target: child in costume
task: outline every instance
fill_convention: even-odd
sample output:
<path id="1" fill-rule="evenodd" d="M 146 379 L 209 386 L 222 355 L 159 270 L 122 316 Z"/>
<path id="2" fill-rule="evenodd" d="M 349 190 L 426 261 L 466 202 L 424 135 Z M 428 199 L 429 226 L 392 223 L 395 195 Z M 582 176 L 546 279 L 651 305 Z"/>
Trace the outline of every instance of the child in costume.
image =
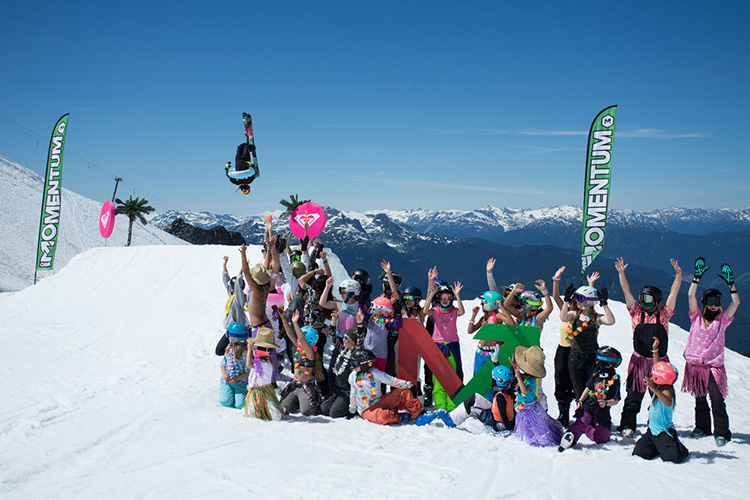
<path id="1" fill-rule="evenodd" d="M 577 399 L 587 392 L 586 385 L 594 372 L 597 364 L 598 338 L 599 329 L 601 325 L 611 325 L 615 324 L 615 318 L 608 306 L 608 293 L 605 286 L 599 292 L 591 286 L 582 286 L 575 290 L 571 283 L 565 290 L 565 300 L 560 315 L 562 321 L 568 323 L 566 338 L 570 341 L 571 349 L 569 357 L 569 372 L 574 390 L 574 395 Z M 594 308 L 597 303 L 604 309 L 604 314 L 598 314 Z M 582 414 L 582 407 L 578 407 L 575 413 L 575 418 L 580 418 Z M 574 301 L 577 306 L 574 311 L 569 311 L 570 306 Z"/>
<path id="2" fill-rule="evenodd" d="M 611 418 L 609 408 L 617 404 L 620 399 L 620 381 L 615 369 L 622 363 L 622 356 L 617 350 L 609 346 L 604 346 L 597 350 L 597 364 L 595 372 L 586 384 L 586 389 L 577 401 L 578 407 L 583 409 L 582 416 L 578 418 L 563 436 L 559 450 L 560 451 L 575 445 L 582 434 L 586 434 L 588 438 L 598 444 L 609 442 L 611 429 Z"/>
<path id="3" fill-rule="evenodd" d="M 361 290 L 361 284 L 357 281 L 353 279 L 344 279 L 339 286 L 339 291 L 343 300 L 329 300 L 329 296 L 334 283 L 333 277 L 329 277 L 319 300 L 320 307 L 331 310 L 338 310 L 338 317 L 336 331 L 336 336 L 340 339 L 344 340 L 344 333 L 348 330 L 357 326 L 356 314 L 360 309 L 359 298 Z"/>
<path id="4" fill-rule="evenodd" d="M 678 377 L 678 371 L 671 363 L 660 361 L 658 338 L 654 337 L 653 350 L 653 366 L 650 377 L 646 377 L 644 382 L 653 395 L 648 412 L 649 416 L 647 432 L 637 442 L 632 454 L 650 460 L 658 456 L 664 461 L 679 463 L 685 460 L 690 452 L 679 440 L 673 424 L 673 412 L 676 400 L 674 384 Z"/>
<path id="5" fill-rule="evenodd" d="M 241 323 L 232 323 L 228 329 L 229 343 L 221 362 L 221 371 L 222 375 L 219 401 L 222 406 L 241 409 L 244 405 L 244 401 L 247 393 L 248 375 L 246 356 L 248 332 L 247 326 Z"/>
<path id="6" fill-rule="evenodd" d="M 634 349 L 630 359 L 626 383 L 627 395 L 624 401 L 620 424 L 617 429 L 626 438 L 632 437 L 636 428 L 636 418 L 642 405 L 642 401 L 647 388 L 644 382 L 648 377 L 653 366 L 650 350 L 653 336 L 659 338 L 661 347 L 660 357 L 669 362 L 667 354 L 669 319 L 673 316 L 682 279 L 682 271 L 676 259 L 670 260 L 675 272 L 675 277 L 665 304 L 661 307 L 662 291 L 652 286 L 643 286 L 637 302 L 632 294 L 625 273 L 627 265 L 621 256 L 615 261 L 615 265 L 628 310 L 630 314 L 633 331 L 633 343 Z"/>
<path id="7" fill-rule="evenodd" d="M 524 285 L 520 283 L 514 285 L 512 290 L 505 298 L 503 306 L 509 313 L 516 318 L 518 325 L 529 326 L 537 326 L 542 330 L 546 320 L 552 312 L 552 302 L 544 280 L 540 279 L 535 281 L 535 286 L 540 292 L 526 291 Z"/>
<path id="8" fill-rule="evenodd" d="M 357 314 L 357 327 L 361 328 L 366 326 L 366 331 L 363 343 L 363 347 L 373 352 L 376 356 L 375 367 L 382 371 L 386 370 L 388 351 L 388 336 L 390 331 L 397 331 L 401 328 L 402 322 L 402 318 L 400 314 L 394 314 L 394 307 L 392 301 L 385 297 L 381 296 L 374 299 L 371 306 L 371 312 L 364 312 L 360 310 Z"/>
<path id="9" fill-rule="evenodd" d="M 274 330 L 267 328 L 260 328 L 255 338 L 251 338 L 246 343 L 251 354 L 247 358 L 246 364 L 249 370 L 248 379 L 248 391 L 245 400 L 245 415 L 264 420 L 280 420 L 284 414 L 272 383 L 275 367 L 270 354 L 280 347 L 274 343 Z"/>
<path id="10" fill-rule="evenodd" d="M 463 381 L 463 374 L 457 325 L 457 318 L 465 313 L 464 307 L 460 297 L 462 286 L 461 282 L 455 282 L 452 288 L 446 284 L 438 287 L 435 282 L 437 275 L 437 267 L 429 271 L 428 275 L 429 283 L 428 295 L 423 306 L 423 312 L 434 320 L 433 339 L 457 374 L 459 378 Z M 456 406 L 450 399 L 444 389 L 433 374 L 433 399 L 435 408 L 440 409 L 453 410 Z M 437 305 L 433 307 L 432 302 L 436 295 L 439 301 Z M 453 299 L 457 301 L 458 308 L 453 306 Z"/>
<path id="11" fill-rule="evenodd" d="M 285 316 L 281 316 L 287 335 L 292 343 L 297 346 L 293 357 L 294 373 L 292 381 L 282 390 L 282 399 L 281 404 L 286 413 L 294 413 L 299 411 L 307 417 L 318 413 L 322 397 L 318 382 L 323 379 L 323 370 L 321 361 L 315 346 L 318 340 L 318 332 L 313 328 L 309 326 L 300 327 L 299 322 L 300 314 L 299 310 L 295 310 L 292 316 L 293 325 L 290 325 Z"/>
<path id="12" fill-rule="evenodd" d="M 517 346 L 514 351 L 514 355 L 512 361 L 517 382 L 515 390 L 516 396 L 515 406 L 516 414 L 514 433 L 520 440 L 534 446 L 556 446 L 560 444 L 563 433 L 563 428 L 560 422 L 549 416 L 538 400 L 541 381 L 546 375 L 546 370 L 544 366 L 545 356 L 541 348 L 537 346 L 529 347 Z"/>
<path id="13" fill-rule="evenodd" d="M 475 434 L 491 433 L 495 435 L 508 433 L 514 429 L 515 418 L 513 385 L 516 379 L 510 368 L 501 365 L 495 367 L 492 372 L 492 396 L 490 401 L 480 394 L 473 395 L 460 405 L 450 412 L 440 409 L 424 413 L 418 417 L 415 422 L 420 427 L 428 424 L 438 417 L 442 420 L 447 427 L 455 427 L 463 424 L 465 429 Z"/>
<path id="14" fill-rule="evenodd" d="M 361 332 L 356 328 L 350 328 L 344 332 L 344 339 L 334 338 L 335 344 L 328 370 L 331 387 L 328 395 L 321 404 L 321 414 L 335 418 L 348 417 L 350 385 L 348 380 L 352 370 L 352 362 L 351 357 L 356 347 Z"/>
<path id="15" fill-rule="evenodd" d="M 413 396 L 410 390 L 412 386 L 411 382 L 393 377 L 374 367 L 376 357 L 374 353 L 366 349 L 356 349 L 351 357 L 353 370 L 349 377 L 350 393 L 349 410 L 351 414 L 358 413 L 365 419 L 371 422 L 382 425 L 395 424 L 416 418 L 422 411 L 422 406 L 419 400 Z M 385 384 L 396 388 L 384 396 L 380 384 Z"/>
<path id="16" fill-rule="evenodd" d="M 472 334 L 479 330 L 484 323 L 493 324 L 500 324 L 515 325 L 514 321 L 501 306 L 502 296 L 499 292 L 491 291 L 486 291 L 482 296 L 482 308 L 483 314 L 478 321 L 474 321 L 479 311 L 479 306 L 472 308 L 472 316 L 467 329 L 468 334 Z M 485 340 L 479 340 L 474 360 L 474 376 L 480 370 L 483 365 L 491 360 L 495 365 L 498 361 L 498 351 L 500 342 Z M 486 397 L 490 397 L 489 393 Z"/>
<path id="17" fill-rule="evenodd" d="M 712 434 L 711 421 L 711 414 L 713 414 L 714 424 L 713 434 L 718 446 L 724 446 L 731 438 L 731 434 L 725 402 L 728 393 L 726 372 L 724 364 L 725 334 L 727 328 L 732 322 L 740 301 L 735 284 L 731 267 L 723 263 L 720 276 L 730 288 L 731 302 L 725 311 L 721 311 L 722 293 L 715 289 L 707 289 L 702 295 L 700 308 L 696 299 L 696 291 L 699 280 L 708 269 L 705 265 L 705 259 L 701 257 L 696 259 L 694 278 L 688 292 L 691 326 L 684 355 L 686 362 L 682 391 L 695 396 L 695 428 L 691 434 L 694 438 Z M 706 396 L 711 398 L 711 406 L 710 411 Z"/>

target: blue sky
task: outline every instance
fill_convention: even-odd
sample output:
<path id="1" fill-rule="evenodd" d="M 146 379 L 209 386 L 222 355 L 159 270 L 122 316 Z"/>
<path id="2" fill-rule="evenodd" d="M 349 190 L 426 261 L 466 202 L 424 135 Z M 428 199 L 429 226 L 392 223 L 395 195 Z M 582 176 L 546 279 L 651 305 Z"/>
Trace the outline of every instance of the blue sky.
<path id="1" fill-rule="evenodd" d="M 3 7 L 2 75 L 0 86 L 0 154 L 43 174 L 49 137 L 56 118 L 71 112 L 63 177 L 66 187 L 102 202 L 111 196 L 114 177 L 82 159 L 126 179 L 117 195 L 146 196 L 158 210 L 176 209 L 247 215 L 278 207 L 278 200 L 293 193 L 345 210 L 392 208 L 472 209 L 486 204 L 524 208 L 581 203 L 587 131 L 595 114 L 608 105 L 618 104 L 610 207 L 646 210 L 670 206 L 743 208 L 750 205 L 750 173 L 745 156 L 749 37 L 745 24 L 750 7 L 744 2 L 628 2 L 618 6 L 603 2 L 390 2 L 198 2 L 187 0 L 180 2 L 13 2 Z M 261 174 L 250 197 L 235 193 L 222 171 L 243 136 L 241 112 L 253 114 Z"/>

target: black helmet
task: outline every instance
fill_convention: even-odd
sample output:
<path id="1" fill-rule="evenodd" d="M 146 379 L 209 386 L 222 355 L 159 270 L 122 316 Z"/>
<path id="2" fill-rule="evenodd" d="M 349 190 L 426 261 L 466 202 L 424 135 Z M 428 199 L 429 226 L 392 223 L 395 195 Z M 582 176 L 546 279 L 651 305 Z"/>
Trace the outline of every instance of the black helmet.
<path id="1" fill-rule="evenodd" d="M 622 355 L 618 350 L 610 346 L 601 346 L 596 352 L 597 366 L 600 370 L 605 369 L 613 371 L 622 363 Z"/>
<path id="2" fill-rule="evenodd" d="M 402 297 L 406 300 L 412 300 L 406 298 L 409 296 L 413 297 L 413 300 L 417 302 L 423 298 L 422 293 L 420 289 L 414 286 L 407 286 L 402 293 Z"/>
<path id="3" fill-rule="evenodd" d="M 392 276 L 397 286 L 401 285 L 402 284 L 402 280 L 401 276 L 397 273 L 393 271 Z M 384 284 L 389 285 L 389 280 L 386 272 L 385 271 L 380 274 L 379 278 Z"/>
<path id="4" fill-rule="evenodd" d="M 366 271 L 362 269 L 357 269 L 353 272 L 351 277 L 357 281 L 359 281 L 362 285 L 366 285 L 369 284 L 369 273 Z"/>
<path id="5" fill-rule="evenodd" d="M 711 288 L 704 291 L 701 298 L 701 303 L 705 306 L 721 306 L 723 296 L 721 292 L 716 289 Z"/>
<path id="6" fill-rule="evenodd" d="M 374 353 L 368 349 L 358 348 L 352 353 L 351 358 L 351 363 L 353 367 L 359 366 L 361 371 L 365 372 L 369 370 L 373 367 L 376 357 Z"/>
<path id="7" fill-rule="evenodd" d="M 649 285 L 643 287 L 640 293 L 639 297 L 639 301 L 644 309 L 651 309 L 657 306 L 661 302 L 663 297 L 660 289 Z"/>

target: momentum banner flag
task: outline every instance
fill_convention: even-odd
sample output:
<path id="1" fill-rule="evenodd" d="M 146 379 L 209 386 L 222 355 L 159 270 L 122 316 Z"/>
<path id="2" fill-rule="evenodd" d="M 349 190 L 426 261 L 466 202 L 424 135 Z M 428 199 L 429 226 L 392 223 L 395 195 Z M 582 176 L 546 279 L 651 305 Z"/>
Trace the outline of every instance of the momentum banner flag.
<path id="1" fill-rule="evenodd" d="M 36 271 L 53 269 L 61 208 L 61 182 L 64 147 L 69 114 L 65 114 L 58 121 L 53 130 L 49 148 L 41 214 L 36 267 Z"/>
<path id="2" fill-rule="evenodd" d="M 582 257 L 582 274 L 604 247 L 609 194 L 612 153 L 617 105 L 603 109 L 596 117 L 591 125 L 588 142 L 584 188 L 583 215 Z"/>

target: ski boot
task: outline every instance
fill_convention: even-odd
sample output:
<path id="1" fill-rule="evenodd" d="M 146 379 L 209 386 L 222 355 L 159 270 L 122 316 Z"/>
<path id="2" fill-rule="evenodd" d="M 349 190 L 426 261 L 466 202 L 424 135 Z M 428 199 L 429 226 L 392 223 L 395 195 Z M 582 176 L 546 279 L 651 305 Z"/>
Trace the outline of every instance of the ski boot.
<path id="1" fill-rule="evenodd" d="M 707 434 L 701 429 L 696 427 L 692 432 L 691 430 L 690 437 L 693 438 L 699 438 L 707 436 Z"/>
<path id="2" fill-rule="evenodd" d="M 426 411 L 421 414 L 415 419 L 415 424 L 418 426 L 422 426 L 429 425 L 434 419 L 438 417 L 437 412 L 435 411 Z"/>
<path id="3" fill-rule="evenodd" d="M 723 447 L 727 444 L 727 440 L 725 437 L 721 436 L 716 436 L 715 440 L 717 447 Z"/>
<path id="4" fill-rule="evenodd" d="M 558 404 L 559 414 L 557 420 L 561 423 L 563 427 L 567 428 L 570 424 L 569 419 L 569 410 L 570 404 L 565 405 L 560 403 Z"/>
<path id="5" fill-rule="evenodd" d="M 563 436 L 560 444 L 558 448 L 558 452 L 562 452 L 569 448 L 573 446 L 574 436 L 572 432 L 566 432 Z"/>

